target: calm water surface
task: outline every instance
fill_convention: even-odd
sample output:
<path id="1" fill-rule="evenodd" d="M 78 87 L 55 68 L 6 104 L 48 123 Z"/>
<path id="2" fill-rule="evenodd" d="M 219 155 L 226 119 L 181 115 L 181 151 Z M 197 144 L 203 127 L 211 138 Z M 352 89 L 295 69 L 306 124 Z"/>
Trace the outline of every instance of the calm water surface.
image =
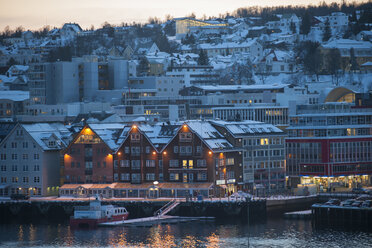
<path id="1" fill-rule="evenodd" d="M 310 221 L 290 220 L 269 220 L 264 223 L 251 225 L 230 223 L 229 224 L 197 222 L 168 225 L 161 225 L 150 227 L 127 227 L 101 228 L 94 230 L 71 230 L 67 224 L 39 224 L 35 225 L 25 224 L 18 224 L 0 225 L 0 247 L 85 247 L 89 248 L 100 247 L 206 247 L 210 248 L 219 247 L 248 247 L 248 241 L 250 247 L 350 247 L 354 248 L 361 247 L 372 247 L 372 233 L 362 231 L 326 229 L 314 229 Z"/>

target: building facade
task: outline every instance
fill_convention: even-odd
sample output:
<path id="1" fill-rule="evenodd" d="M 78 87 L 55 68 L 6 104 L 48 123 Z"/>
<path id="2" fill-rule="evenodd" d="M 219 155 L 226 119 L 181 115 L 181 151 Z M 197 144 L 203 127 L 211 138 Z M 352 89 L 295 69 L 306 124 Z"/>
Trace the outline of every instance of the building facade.
<path id="1" fill-rule="evenodd" d="M 356 187 L 359 185 L 368 185 L 371 183 L 372 165 L 372 131 L 371 127 L 372 119 L 372 108 L 368 107 L 358 107 L 348 103 L 326 103 L 328 104 L 310 105 L 301 105 L 297 107 L 297 111 L 295 115 L 290 116 L 290 126 L 287 130 L 289 136 L 286 140 L 287 172 L 291 179 L 290 181 L 293 187 L 300 183 L 315 183 L 319 186 L 331 186 Z"/>

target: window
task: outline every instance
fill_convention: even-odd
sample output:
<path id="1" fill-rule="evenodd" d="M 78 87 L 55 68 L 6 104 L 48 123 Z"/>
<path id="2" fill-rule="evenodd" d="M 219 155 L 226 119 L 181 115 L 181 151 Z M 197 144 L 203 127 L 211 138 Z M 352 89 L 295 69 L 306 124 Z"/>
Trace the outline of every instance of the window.
<path id="1" fill-rule="evenodd" d="M 155 180 L 155 173 L 147 173 L 146 176 L 146 180 L 149 180 L 147 181 L 151 180 Z"/>
<path id="2" fill-rule="evenodd" d="M 150 146 L 146 146 L 146 153 L 149 154 L 150 152 Z"/>
<path id="3" fill-rule="evenodd" d="M 131 137 L 131 141 L 139 141 L 140 139 L 140 134 L 138 133 L 132 133 L 130 137 Z"/>
<path id="4" fill-rule="evenodd" d="M 18 170 L 17 167 L 18 169 L 17 165 L 12 165 L 12 171 L 14 172 Z"/>
<path id="5" fill-rule="evenodd" d="M 75 166 L 75 162 L 71 162 L 71 168 L 74 168 Z"/>
<path id="6" fill-rule="evenodd" d="M 140 174 L 138 173 L 134 173 L 131 175 L 132 181 L 133 182 L 139 183 L 140 181 Z"/>
<path id="7" fill-rule="evenodd" d="M 189 160 L 189 169 L 193 169 L 193 160 Z"/>
<path id="8" fill-rule="evenodd" d="M 179 174 L 177 173 L 170 173 L 170 181 L 178 181 L 179 179 Z"/>
<path id="9" fill-rule="evenodd" d="M 155 167 L 155 160 L 146 160 L 146 167 Z"/>
<path id="10" fill-rule="evenodd" d="M 34 171 L 40 171 L 40 169 L 39 165 L 34 165 Z"/>
<path id="11" fill-rule="evenodd" d="M 28 154 L 22 154 L 22 159 L 24 160 L 28 160 Z"/>
<path id="12" fill-rule="evenodd" d="M 140 160 L 132 160 L 131 163 L 131 169 L 136 170 L 140 169 Z"/>
<path id="13" fill-rule="evenodd" d="M 124 151 L 127 155 L 128 153 L 129 155 L 130 149 L 127 145 L 124 149 Z"/>
<path id="14" fill-rule="evenodd" d="M 179 149 L 179 147 L 178 146 L 174 146 L 174 153 L 178 153 Z"/>
<path id="15" fill-rule="evenodd" d="M 6 183 L 7 182 L 7 178 L 5 177 L 1 177 L 1 183 Z"/>
<path id="16" fill-rule="evenodd" d="M 17 154 L 12 154 L 12 160 L 17 160 L 18 157 Z"/>
<path id="17" fill-rule="evenodd" d="M 34 154 L 34 160 L 39 160 L 39 154 Z"/>
<path id="18" fill-rule="evenodd" d="M 182 163 L 184 169 L 187 169 L 187 160 L 183 160 Z"/>
<path id="19" fill-rule="evenodd" d="M 202 147 L 201 146 L 197 146 L 196 149 L 196 151 L 199 155 L 202 151 Z"/>
<path id="20" fill-rule="evenodd" d="M 268 138 L 263 138 L 261 139 L 260 140 L 260 144 L 263 145 L 268 145 L 269 143 Z"/>
<path id="21" fill-rule="evenodd" d="M 118 174 L 116 173 L 114 173 L 114 181 L 118 181 Z"/>
<path id="22" fill-rule="evenodd" d="M 102 161 L 103 167 L 104 168 L 106 168 L 106 164 L 107 165 L 105 161 L 103 163 Z"/>
<path id="23" fill-rule="evenodd" d="M 34 183 L 39 183 L 40 181 L 40 177 L 34 177 Z"/>
<path id="24" fill-rule="evenodd" d="M 118 160 L 114 160 L 114 169 L 117 169 L 118 167 Z"/>
<path id="25" fill-rule="evenodd" d="M 1 154 L 0 156 L 0 160 L 6 160 L 6 154 Z"/>
<path id="26" fill-rule="evenodd" d="M 129 181 L 130 179 L 130 174 L 128 173 L 123 173 L 120 175 L 120 179 L 123 181 Z"/>
<path id="27" fill-rule="evenodd" d="M 28 142 L 23 142 L 23 148 L 28 148 Z"/>
<path id="28" fill-rule="evenodd" d="M 12 177 L 12 183 L 17 183 L 18 181 L 18 177 Z"/>
<path id="29" fill-rule="evenodd" d="M 129 167 L 129 160 L 121 160 L 120 162 L 120 166 L 123 167 Z"/>
<path id="30" fill-rule="evenodd" d="M 178 160 L 170 160 L 169 163 L 169 167 L 178 167 L 179 165 L 179 164 Z"/>
<path id="31" fill-rule="evenodd" d="M 17 148 L 17 142 L 12 142 L 11 144 L 11 148 L 15 148 L 13 149 Z"/>
<path id="32" fill-rule="evenodd" d="M 187 142 L 192 140 L 192 133 L 188 132 L 184 132 L 186 133 L 180 133 L 179 138 L 181 142 Z"/>
<path id="33" fill-rule="evenodd" d="M 200 167 L 206 167 L 206 160 L 204 159 L 200 160 L 197 160 L 197 166 Z"/>
<path id="34" fill-rule="evenodd" d="M 6 167 L 7 169 L 6 165 L 1 165 L 1 171 L 6 171 Z"/>
<path id="35" fill-rule="evenodd" d="M 234 158 L 227 158 L 227 165 L 234 165 Z"/>
<path id="36" fill-rule="evenodd" d="M 29 178 L 27 177 L 23 177 L 23 183 L 28 183 L 29 182 Z"/>
<path id="37" fill-rule="evenodd" d="M 140 147 L 131 147 L 131 154 L 134 155 L 140 155 Z"/>

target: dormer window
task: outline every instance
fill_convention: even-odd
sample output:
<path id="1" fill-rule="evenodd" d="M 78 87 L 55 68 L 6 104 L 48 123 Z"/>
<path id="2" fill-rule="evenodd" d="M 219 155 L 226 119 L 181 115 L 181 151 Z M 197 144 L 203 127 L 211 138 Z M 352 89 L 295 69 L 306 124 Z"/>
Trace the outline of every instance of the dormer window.
<path id="1" fill-rule="evenodd" d="M 56 142 L 54 141 L 49 141 L 48 144 L 49 147 L 55 147 L 56 146 Z"/>

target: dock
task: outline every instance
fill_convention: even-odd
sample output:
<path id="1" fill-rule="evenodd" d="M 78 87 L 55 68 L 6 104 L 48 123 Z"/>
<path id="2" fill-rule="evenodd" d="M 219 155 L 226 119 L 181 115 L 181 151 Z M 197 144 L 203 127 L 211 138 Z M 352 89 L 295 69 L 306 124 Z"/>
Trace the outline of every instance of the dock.
<path id="1" fill-rule="evenodd" d="M 105 227 L 114 226 L 149 226 L 160 224 L 172 224 L 189 222 L 196 221 L 214 221 L 215 217 L 189 217 L 175 216 L 163 215 L 161 216 L 157 216 L 141 218 L 138 218 L 126 220 L 113 222 L 108 222 L 97 224 L 100 226 L 107 226 Z"/>
<path id="2" fill-rule="evenodd" d="M 303 211 L 289 212 L 284 214 L 284 217 L 287 219 L 311 219 L 312 217 L 312 211 L 310 210 L 305 210 Z"/>

